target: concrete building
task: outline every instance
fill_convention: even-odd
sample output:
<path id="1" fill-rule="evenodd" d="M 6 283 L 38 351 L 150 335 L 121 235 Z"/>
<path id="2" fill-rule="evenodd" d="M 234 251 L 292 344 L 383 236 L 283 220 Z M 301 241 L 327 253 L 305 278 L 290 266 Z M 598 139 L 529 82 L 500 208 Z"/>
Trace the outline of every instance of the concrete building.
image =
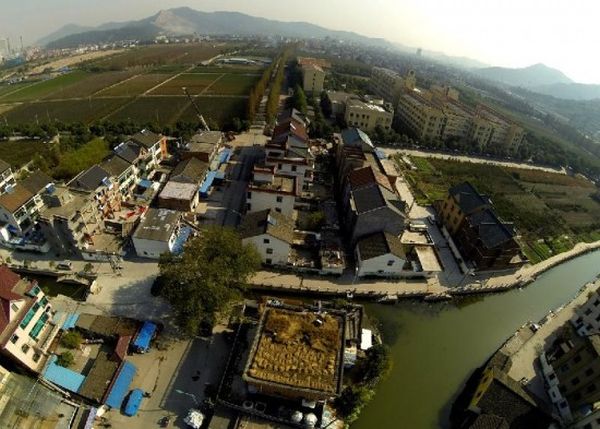
<path id="1" fill-rule="evenodd" d="M 212 162 L 223 142 L 223 135 L 221 131 L 203 131 L 192 136 L 188 142 L 186 142 L 184 149 L 181 154 L 181 158 L 184 160 L 193 157 L 208 164 Z"/>
<path id="2" fill-rule="evenodd" d="M 48 357 L 48 349 L 59 331 L 59 326 L 52 321 L 53 314 L 51 305 L 40 287 L 34 282 L 30 282 L 11 271 L 8 267 L 3 264 L 0 268 L 0 301 L 1 305 L 0 316 L 0 351 L 9 358 L 18 364 L 35 373 L 39 373 L 43 369 Z"/>
<path id="3" fill-rule="evenodd" d="M 190 157 L 180 162 L 173 170 L 169 178 L 170 181 L 194 184 L 199 187 L 205 177 L 209 167 L 207 163 L 195 157 Z"/>
<path id="4" fill-rule="evenodd" d="M 155 133 L 145 129 L 131 136 L 131 141 L 143 147 L 146 151 L 146 156 L 144 157 L 140 173 L 143 178 L 147 178 L 150 174 L 159 164 L 162 160 L 168 157 L 167 137 Z"/>
<path id="5" fill-rule="evenodd" d="M 259 211 L 248 213 L 243 217 L 238 229 L 240 235 L 244 244 L 253 244 L 259 253 L 263 264 L 284 266 L 288 265 L 290 251 L 294 236 L 294 222 L 291 218 L 280 213 L 272 209 L 268 209 Z"/>
<path id="6" fill-rule="evenodd" d="M 351 127 L 357 127 L 368 132 L 373 131 L 377 126 L 381 126 L 384 130 L 390 130 L 394 115 L 393 109 L 388 106 L 387 110 L 384 106 L 354 98 L 351 98 L 346 101 L 346 107 L 344 115 L 344 119 L 347 125 Z"/>
<path id="7" fill-rule="evenodd" d="M 193 212 L 198 205 L 199 199 L 198 185 L 194 183 L 190 183 L 173 181 L 169 181 L 158 195 L 158 206 L 161 208 L 174 210 L 182 212 Z"/>
<path id="8" fill-rule="evenodd" d="M 74 189 L 91 192 L 93 193 L 100 213 L 103 218 L 108 218 L 121 209 L 122 194 L 120 193 L 118 183 L 115 177 L 98 165 L 95 165 L 82 172 L 69 182 L 67 186 Z"/>
<path id="9" fill-rule="evenodd" d="M 372 91 L 386 100 L 391 102 L 396 105 L 401 94 L 404 92 L 412 90 L 416 85 L 416 75 L 414 71 L 409 71 L 407 75 L 403 77 L 395 71 L 379 67 L 373 67 L 371 75 L 371 79 L 370 83 Z"/>
<path id="10" fill-rule="evenodd" d="M 137 175 L 138 170 L 135 166 L 116 155 L 112 155 L 103 162 L 99 164 L 100 168 L 107 172 L 110 176 L 114 178 L 122 199 L 129 197 L 139 178 Z"/>
<path id="11" fill-rule="evenodd" d="M 326 73 L 321 66 L 313 63 L 308 63 L 301 66 L 303 81 L 303 89 L 306 93 L 310 94 L 314 94 L 318 95 L 323 91 L 325 78 Z"/>
<path id="12" fill-rule="evenodd" d="M 276 169 L 274 173 L 297 178 L 299 189 L 303 189 L 313 180 L 313 163 L 309 159 L 298 157 L 294 158 L 282 157 L 266 157 L 265 162 L 265 167 L 270 167 Z"/>
<path id="13" fill-rule="evenodd" d="M 55 186 L 53 190 L 44 196 L 46 206 L 41 213 L 38 222 L 42 231 L 56 253 L 67 255 L 77 255 L 90 244 L 93 244 L 94 236 L 103 231 L 104 225 L 92 192 L 70 189 L 65 186 Z"/>
<path id="14" fill-rule="evenodd" d="M 10 165 L 4 161 L 0 159 L 0 195 L 6 193 L 10 189 L 16 186 L 16 181 Z"/>
<path id="15" fill-rule="evenodd" d="M 445 116 L 443 110 L 438 106 L 423 96 L 420 91 L 409 91 L 401 94 L 398 99 L 396 114 L 402 124 L 418 139 L 439 139 L 442 135 L 445 122 Z"/>
<path id="16" fill-rule="evenodd" d="M 472 124 L 468 137 L 482 148 L 498 151 L 504 151 L 508 153 L 513 153 L 520 147 L 525 137 L 525 133 L 524 129 L 497 112 L 487 107 L 479 105 L 473 117 Z"/>
<path id="17" fill-rule="evenodd" d="M 246 199 L 248 212 L 259 211 L 273 208 L 277 212 L 292 217 L 296 200 L 296 197 L 300 196 L 301 191 L 297 177 L 275 174 L 275 167 L 255 166 L 253 170 L 253 180 L 248 184 Z"/>
<path id="18" fill-rule="evenodd" d="M 132 241 L 137 255 L 142 258 L 159 259 L 161 254 L 174 252 L 176 241 L 180 226 L 181 213 L 174 210 L 150 208 L 145 214 L 137 228 L 132 236 Z"/>
<path id="19" fill-rule="evenodd" d="M 400 277 L 406 262 L 406 258 L 403 246 L 399 238 L 385 232 L 378 232 L 359 239 L 355 247 L 356 273 L 358 277 L 372 276 L 383 277 Z"/>
<path id="20" fill-rule="evenodd" d="M 0 195 L 0 220 L 6 224 L 8 233 L 12 236 L 22 236 L 29 232 L 34 227 L 35 222 L 44 206 L 43 194 L 52 186 L 52 179 L 44 173 L 38 171 L 33 173 L 29 176 L 14 186 L 8 187 L 6 193 Z"/>
<path id="21" fill-rule="evenodd" d="M 599 289 L 596 289 L 589 297 L 585 304 L 575 310 L 575 313 L 572 318 L 571 322 L 579 335 L 584 336 L 595 334 L 600 334 L 600 296 Z"/>

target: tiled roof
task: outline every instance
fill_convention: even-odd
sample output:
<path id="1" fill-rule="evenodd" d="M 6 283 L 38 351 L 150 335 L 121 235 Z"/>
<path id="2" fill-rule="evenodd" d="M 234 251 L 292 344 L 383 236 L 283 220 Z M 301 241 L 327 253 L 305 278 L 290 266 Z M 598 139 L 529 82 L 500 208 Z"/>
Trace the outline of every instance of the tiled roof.
<path id="1" fill-rule="evenodd" d="M 461 210 L 465 215 L 469 215 L 483 206 L 488 207 L 490 206 L 490 202 L 488 198 L 480 193 L 468 182 L 464 182 L 449 189 L 449 193 L 457 202 Z"/>
<path id="2" fill-rule="evenodd" d="M 282 214 L 270 209 L 260 211 L 247 213 L 242 220 L 238 229 L 239 233 L 242 238 L 246 238 L 253 237 L 264 234 L 268 234 L 292 245 L 293 240 L 294 222 L 292 219 Z"/>
<path id="3" fill-rule="evenodd" d="M 374 169 L 372 166 L 367 166 L 362 168 L 356 169 L 350 172 L 348 178 L 352 190 L 358 189 L 379 184 L 393 192 L 391 185 L 387 177 Z"/>
<path id="4" fill-rule="evenodd" d="M 20 182 L 27 190 L 33 194 L 36 194 L 43 190 L 47 185 L 53 182 L 53 179 L 46 174 L 40 171 L 36 171 Z"/>
<path id="5" fill-rule="evenodd" d="M 141 153 L 142 149 L 140 145 L 136 143 L 131 141 L 127 141 L 127 142 L 119 144 L 114 150 L 115 154 L 127 162 L 133 164 L 137 160 Z"/>
<path id="6" fill-rule="evenodd" d="M 196 158 L 192 157 L 179 163 L 171 173 L 170 180 L 178 182 L 199 184 L 204 178 L 208 169 L 208 165 Z"/>
<path id="7" fill-rule="evenodd" d="M 309 139 L 306 129 L 304 125 L 292 119 L 289 119 L 279 123 L 274 129 L 272 135 L 272 140 L 277 141 L 287 138 L 287 136 L 293 135 L 304 141 Z"/>
<path id="8" fill-rule="evenodd" d="M 13 292 L 13 289 L 20 280 L 22 278 L 11 270 L 5 265 L 0 265 L 0 298 L 8 300 L 15 300 L 22 299 L 22 296 Z"/>
<path id="9" fill-rule="evenodd" d="M 471 226 L 477 229 L 479 237 L 483 245 L 488 249 L 492 249 L 510 240 L 514 237 L 514 231 L 498 219 L 492 209 L 485 209 L 474 213 L 467 217 L 467 220 Z"/>
<path id="10" fill-rule="evenodd" d="M 100 166 L 101 168 L 113 176 L 118 177 L 122 175 L 125 171 L 131 167 L 130 163 L 118 156 L 113 155 L 101 163 Z"/>
<path id="11" fill-rule="evenodd" d="M 381 190 L 379 186 L 369 187 L 357 189 L 356 191 L 352 191 L 352 195 L 354 200 L 356 209 L 359 214 L 363 213 L 382 207 L 386 206 L 386 201 L 382 194 Z"/>
<path id="12" fill-rule="evenodd" d="M 405 258 L 405 253 L 400 238 L 394 236 L 386 232 L 378 232 L 360 239 L 357 243 L 362 261 L 388 254 L 396 255 L 399 258 Z"/>
<path id="13" fill-rule="evenodd" d="M 307 124 L 306 116 L 296 109 L 292 107 L 291 109 L 287 109 L 280 114 L 277 119 L 278 123 L 280 123 L 291 119 L 301 124 Z"/>
<path id="14" fill-rule="evenodd" d="M 0 205 L 10 213 L 14 213 L 35 195 L 27 189 L 19 182 L 14 188 L 8 192 L 4 194 L 0 195 Z"/>
<path id="15" fill-rule="evenodd" d="M 131 140 L 140 144 L 149 149 L 157 143 L 162 137 L 162 136 L 153 132 L 145 129 L 137 133 L 131 137 Z"/>
<path id="16" fill-rule="evenodd" d="M 508 422 L 504 418 L 493 415 L 483 414 L 478 416 L 472 424 L 467 429 L 510 429 Z"/>
<path id="17" fill-rule="evenodd" d="M 105 170 L 98 165 L 94 165 L 77 176 L 68 184 L 76 188 L 90 191 L 94 191 L 103 184 L 104 180 L 109 178 L 110 174 Z"/>

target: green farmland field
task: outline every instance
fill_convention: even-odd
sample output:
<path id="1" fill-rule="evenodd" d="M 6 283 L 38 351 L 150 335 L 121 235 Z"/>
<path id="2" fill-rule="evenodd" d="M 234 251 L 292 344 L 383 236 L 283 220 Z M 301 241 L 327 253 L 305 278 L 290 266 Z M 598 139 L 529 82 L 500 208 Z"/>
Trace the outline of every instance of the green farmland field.
<path id="1" fill-rule="evenodd" d="M 227 74 L 215 82 L 204 94 L 235 95 L 247 95 L 260 78 L 260 75 Z"/>
<path id="2" fill-rule="evenodd" d="M 15 92 L 0 96 L 0 103 L 35 100 L 44 98 L 54 92 L 61 90 L 86 78 L 88 74 L 82 71 L 75 71 L 70 73 L 62 75 L 52 79 L 42 81 L 26 86 Z"/>
<path id="3" fill-rule="evenodd" d="M 48 144 L 43 142 L 42 140 L 20 140 L 16 141 L 0 141 L 0 159 L 8 163 L 12 166 L 18 168 L 26 164 L 33 159 L 36 154 L 44 154 L 47 149 Z"/>
<path id="4" fill-rule="evenodd" d="M 173 74 L 161 73 L 150 73 L 141 75 L 135 77 L 119 84 L 106 89 L 98 93 L 98 96 L 132 96 L 139 95 L 159 84 L 170 78 Z"/>
<path id="5" fill-rule="evenodd" d="M 207 88 L 207 87 L 218 79 L 222 78 L 223 74 L 181 74 L 181 75 L 171 80 L 160 86 L 150 93 L 153 95 L 183 95 L 182 87 L 186 87 L 189 93 L 193 95 L 197 95 Z"/>

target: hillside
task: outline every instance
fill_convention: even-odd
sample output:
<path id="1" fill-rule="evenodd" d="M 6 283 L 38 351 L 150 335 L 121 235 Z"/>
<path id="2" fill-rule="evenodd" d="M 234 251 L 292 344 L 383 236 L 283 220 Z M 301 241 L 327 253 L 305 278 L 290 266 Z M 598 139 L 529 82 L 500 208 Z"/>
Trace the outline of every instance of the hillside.
<path id="1" fill-rule="evenodd" d="M 568 100 L 589 100 L 600 99 L 600 85 L 575 83 L 556 83 L 554 84 L 538 86 L 528 88 L 532 91 L 542 94 Z"/>
<path id="2" fill-rule="evenodd" d="M 185 35 L 195 33 L 207 35 L 219 35 L 232 34 L 308 38 L 323 38 L 328 37 L 371 45 L 392 46 L 386 40 L 363 36 L 352 32 L 332 30 L 305 22 L 285 22 L 256 17 L 236 12 L 203 12 L 185 7 L 160 11 L 158 14 L 141 20 L 125 23 L 117 30 L 113 28 L 109 31 L 101 26 L 89 31 L 67 35 L 49 43 L 47 47 L 54 48 L 72 47 L 85 43 L 103 43 L 123 39 L 150 39 L 159 34 L 174 35 Z"/>
<path id="3" fill-rule="evenodd" d="M 568 84 L 574 82 L 560 71 L 541 64 L 536 64 L 531 66 L 523 68 L 513 68 L 491 67 L 474 70 L 473 73 L 483 78 L 507 85 L 529 88 L 555 84 Z"/>

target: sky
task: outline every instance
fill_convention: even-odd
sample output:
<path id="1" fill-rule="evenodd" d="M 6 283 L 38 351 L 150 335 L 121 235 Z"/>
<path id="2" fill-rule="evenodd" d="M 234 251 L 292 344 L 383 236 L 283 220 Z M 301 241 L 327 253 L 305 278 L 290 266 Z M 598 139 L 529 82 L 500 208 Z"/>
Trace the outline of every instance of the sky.
<path id="1" fill-rule="evenodd" d="M 600 57 L 597 53 L 600 45 L 600 26 L 596 23 L 600 13 L 600 1 L 592 0 L 327 0 L 303 0 L 294 2 L 286 0 L 0 0 L 0 37 L 9 37 L 16 42 L 22 34 L 26 45 L 66 24 L 95 25 L 111 21 L 122 21 L 145 18 L 163 9 L 182 6 L 187 6 L 204 11 L 228 10 L 241 12 L 256 16 L 287 21 L 305 21 L 332 29 L 353 31 L 370 37 L 379 37 L 408 46 L 473 58 L 488 64 L 509 67 L 522 67 L 537 63 L 542 63 L 559 69 L 576 82 L 600 84 Z"/>

